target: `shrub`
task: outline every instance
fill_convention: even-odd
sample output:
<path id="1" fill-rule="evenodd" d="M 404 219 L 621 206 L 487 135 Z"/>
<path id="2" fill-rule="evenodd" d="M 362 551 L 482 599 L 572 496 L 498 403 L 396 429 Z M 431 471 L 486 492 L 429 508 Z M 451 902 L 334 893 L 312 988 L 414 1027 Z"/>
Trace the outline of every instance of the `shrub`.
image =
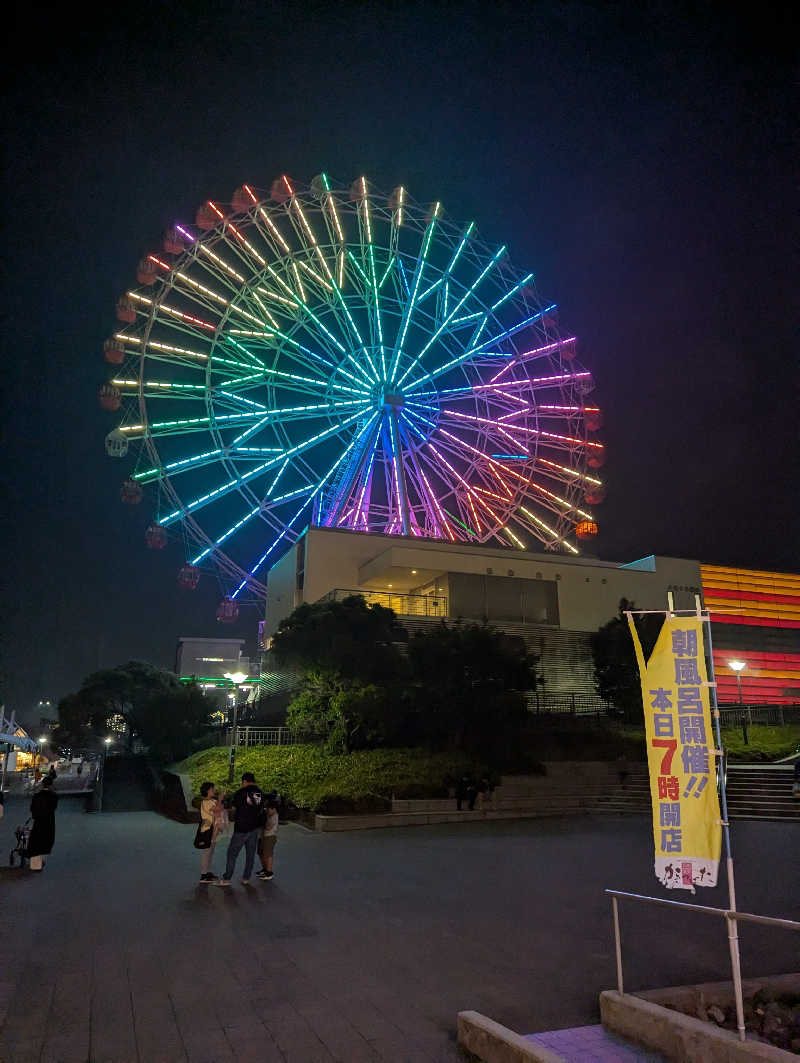
<path id="1" fill-rule="evenodd" d="M 296 807 L 313 811 L 339 809 L 350 811 L 382 811 L 388 808 L 391 797 L 441 797 L 447 795 L 448 783 L 466 772 L 478 777 L 487 773 L 486 766 L 458 753 L 430 754 L 418 749 L 392 748 L 359 751 L 345 755 L 330 755 L 317 745 L 258 746 L 237 753 L 236 783 L 231 788 L 227 783 L 228 748 L 216 747 L 195 754 L 177 766 L 177 770 L 190 776 L 193 792 L 197 793 L 202 782 L 210 779 L 223 790 L 235 789 L 243 771 L 252 771 L 261 787 L 279 790 Z"/>

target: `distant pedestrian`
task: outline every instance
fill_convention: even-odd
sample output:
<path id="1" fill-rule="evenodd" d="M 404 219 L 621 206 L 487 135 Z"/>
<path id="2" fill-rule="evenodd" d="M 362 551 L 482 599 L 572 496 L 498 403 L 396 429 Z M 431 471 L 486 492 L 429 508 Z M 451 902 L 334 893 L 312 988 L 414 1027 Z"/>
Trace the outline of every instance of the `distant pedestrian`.
<path id="1" fill-rule="evenodd" d="M 222 820 L 219 814 L 220 809 L 226 817 L 226 813 L 219 798 L 219 792 L 211 781 L 202 783 L 200 790 L 201 797 L 200 810 L 201 819 L 195 841 L 195 846 L 201 850 L 201 869 L 200 882 L 214 882 L 218 877 L 210 871 L 216 843 L 221 832 Z"/>
<path id="2" fill-rule="evenodd" d="M 488 777 L 483 776 L 477 786 L 477 806 L 480 811 L 485 807 L 492 805 L 492 787 Z"/>
<path id="3" fill-rule="evenodd" d="M 55 813 L 59 798 L 52 788 L 52 781 L 49 775 L 42 782 L 41 789 L 33 795 L 30 807 L 33 824 L 28 842 L 27 852 L 30 862 L 30 870 L 42 872 L 45 862 L 45 857 L 51 853 L 55 839 Z"/>
<path id="4" fill-rule="evenodd" d="M 278 800 L 276 795 L 269 794 L 266 801 L 267 814 L 266 823 L 262 831 L 259 841 L 259 855 L 262 867 L 258 874 L 259 878 L 266 881 L 273 879 L 274 875 L 273 868 L 274 852 L 277 841 L 279 822 Z"/>
<path id="5" fill-rule="evenodd" d="M 255 776 L 247 771 L 241 776 L 242 786 L 233 796 L 231 807 L 234 825 L 232 837 L 227 850 L 226 867 L 223 877 L 215 881 L 216 885 L 229 887 L 239 853 L 244 847 L 246 856 L 242 884 L 248 884 L 252 873 L 258 842 L 259 834 L 266 821 L 264 793 L 255 785 Z"/>
<path id="6" fill-rule="evenodd" d="M 51 765 L 47 774 L 46 778 L 50 780 L 51 785 L 55 783 L 57 776 L 56 770 L 54 765 Z"/>
<path id="7" fill-rule="evenodd" d="M 466 800 L 470 811 L 474 810 L 477 793 L 477 788 L 475 782 L 468 774 L 464 774 L 459 780 L 456 786 L 456 794 L 457 810 L 461 811 L 463 802 Z"/>
<path id="8" fill-rule="evenodd" d="M 80 776 L 82 774 L 83 770 L 84 763 L 83 759 L 81 759 L 78 764 L 77 770 L 77 774 Z"/>

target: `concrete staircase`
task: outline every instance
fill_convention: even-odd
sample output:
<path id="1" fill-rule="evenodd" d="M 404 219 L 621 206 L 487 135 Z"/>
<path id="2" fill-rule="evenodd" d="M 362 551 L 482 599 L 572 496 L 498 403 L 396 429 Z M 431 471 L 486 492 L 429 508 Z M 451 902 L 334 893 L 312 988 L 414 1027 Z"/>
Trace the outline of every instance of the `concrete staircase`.
<path id="1" fill-rule="evenodd" d="M 615 763 L 575 762 L 550 762 L 545 776 L 503 776 L 490 801 L 485 802 L 482 811 L 477 804 L 475 812 L 456 812 L 454 799 L 426 800 L 392 800 L 393 813 L 447 816 L 448 822 L 461 818 L 505 818 L 583 814 L 651 814 L 651 804 L 649 780 L 646 764 L 633 764 L 623 767 Z M 729 765 L 727 783 L 728 808 L 731 819 L 772 819 L 800 822 L 800 801 L 792 797 L 793 768 L 785 765 Z"/>
<path id="2" fill-rule="evenodd" d="M 503 776 L 491 799 L 485 801 L 482 809 L 478 803 L 474 812 L 456 812 L 454 799 L 405 800 L 396 798 L 392 803 L 392 813 L 446 816 L 450 822 L 460 817 L 486 819 L 604 813 L 617 814 L 650 813 L 649 785 L 646 764 L 627 765 L 623 770 L 616 763 L 594 762 L 554 762 L 547 765 L 547 774 L 542 776 Z"/>
<path id="3" fill-rule="evenodd" d="M 733 819 L 777 819 L 800 823 L 800 800 L 792 797 L 793 766 L 780 764 L 729 765 L 727 779 L 727 793 L 729 816 Z"/>
<path id="4" fill-rule="evenodd" d="M 104 772 L 102 811 L 107 812 L 120 812 L 149 811 L 153 806 L 153 782 L 145 757 L 137 755 L 123 756 L 106 757 Z"/>

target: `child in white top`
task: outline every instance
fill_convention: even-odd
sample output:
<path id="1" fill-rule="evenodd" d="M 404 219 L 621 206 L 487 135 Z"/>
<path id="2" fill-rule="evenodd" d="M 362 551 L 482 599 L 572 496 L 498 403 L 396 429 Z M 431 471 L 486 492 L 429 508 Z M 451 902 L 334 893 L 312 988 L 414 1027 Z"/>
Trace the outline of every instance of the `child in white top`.
<path id="1" fill-rule="evenodd" d="M 263 880 L 271 880 L 274 876 L 273 870 L 274 852 L 277 841 L 279 818 L 277 799 L 272 795 L 268 795 L 266 804 L 267 818 L 259 840 L 259 855 L 262 867 L 257 876 Z"/>

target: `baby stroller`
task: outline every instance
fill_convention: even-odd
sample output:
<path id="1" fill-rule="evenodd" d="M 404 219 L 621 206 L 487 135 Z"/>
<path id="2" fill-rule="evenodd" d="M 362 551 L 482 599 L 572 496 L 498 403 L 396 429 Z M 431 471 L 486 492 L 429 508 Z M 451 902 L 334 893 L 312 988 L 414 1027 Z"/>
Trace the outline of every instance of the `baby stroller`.
<path id="1" fill-rule="evenodd" d="M 18 858 L 20 866 L 24 866 L 25 859 L 29 859 L 28 852 L 29 841 L 32 828 L 32 819 L 29 818 L 25 824 L 17 827 L 15 831 L 16 844 L 9 853 L 9 865 L 13 867 Z"/>

